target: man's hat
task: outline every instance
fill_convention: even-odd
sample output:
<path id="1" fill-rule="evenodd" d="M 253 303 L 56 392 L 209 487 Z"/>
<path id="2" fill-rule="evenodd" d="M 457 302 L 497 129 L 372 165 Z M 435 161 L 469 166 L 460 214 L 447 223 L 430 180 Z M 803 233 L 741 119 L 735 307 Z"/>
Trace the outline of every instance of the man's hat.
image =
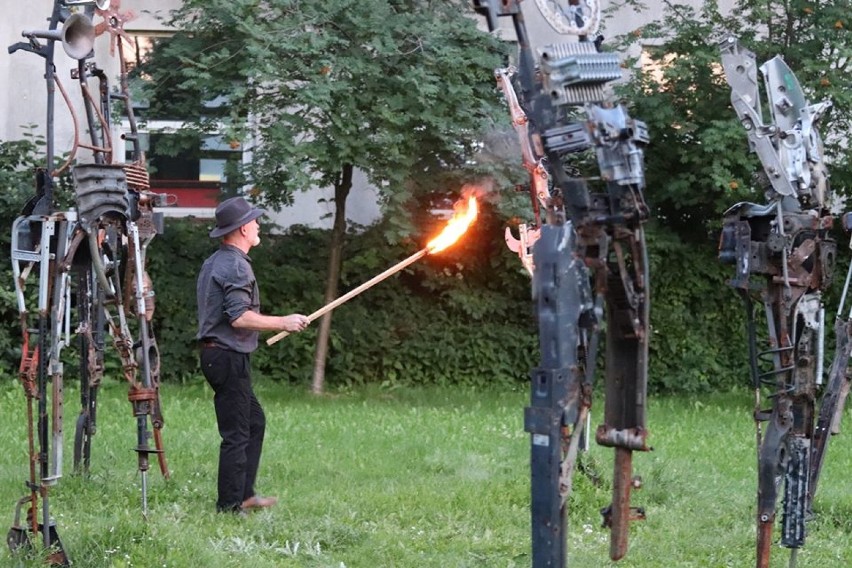
<path id="1" fill-rule="evenodd" d="M 229 198 L 218 205 L 215 212 L 216 226 L 208 235 L 212 238 L 217 238 L 227 234 L 267 213 L 264 209 L 254 207 L 247 202 L 242 196 Z"/>

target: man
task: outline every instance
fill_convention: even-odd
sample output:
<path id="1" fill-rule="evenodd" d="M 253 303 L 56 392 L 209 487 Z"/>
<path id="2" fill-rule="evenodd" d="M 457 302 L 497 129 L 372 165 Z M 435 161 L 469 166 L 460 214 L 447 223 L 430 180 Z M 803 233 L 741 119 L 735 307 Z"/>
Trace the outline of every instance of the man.
<path id="1" fill-rule="evenodd" d="M 258 346 L 259 331 L 303 331 L 310 323 L 305 315 L 272 316 L 260 314 L 259 292 L 248 251 L 260 243 L 258 218 L 266 212 L 252 206 L 242 197 L 234 197 L 222 202 L 215 211 L 216 226 L 209 234 L 212 239 L 222 237 L 221 247 L 204 262 L 197 282 L 198 328 L 197 338 L 201 346 L 200 362 L 203 374 L 214 391 L 214 403 L 219 432 L 222 439 L 219 454 L 217 511 L 242 513 L 248 510 L 272 506 L 278 501 L 273 497 L 261 497 L 255 493 L 255 483 L 265 433 L 265 415 L 253 391 L 251 380 L 250 355 Z"/>

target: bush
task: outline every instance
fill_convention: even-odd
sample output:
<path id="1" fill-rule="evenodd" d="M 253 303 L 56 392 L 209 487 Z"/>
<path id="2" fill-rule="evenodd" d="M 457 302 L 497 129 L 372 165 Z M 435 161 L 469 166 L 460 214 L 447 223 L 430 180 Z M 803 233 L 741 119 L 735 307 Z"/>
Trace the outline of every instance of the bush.
<path id="1" fill-rule="evenodd" d="M 537 330 L 532 310 L 529 279 L 501 240 L 503 222 L 487 214 L 457 246 L 418 262 L 335 309 L 326 375 L 329 387 L 378 383 L 482 385 L 497 382 L 525 382 L 538 360 Z M 684 242 L 666 229 L 650 228 L 648 238 L 652 298 L 649 388 L 654 392 L 706 392 L 749 383 L 743 308 L 734 291 L 725 283 L 728 269 L 717 261 L 715 243 L 698 246 Z M 166 231 L 150 249 L 150 270 L 158 295 L 155 325 L 163 354 L 165 379 L 179 379 L 196 373 L 194 281 L 202 260 L 218 245 L 206 237 L 207 227 L 190 220 L 170 220 Z M 265 313 L 309 313 L 322 305 L 328 232 L 295 226 L 281 235 L 264 237 L 262 244 L 251 252 L 259 284 Z M 387 244 L 381 223 L 359 234 L 348 235 L 340 294 L 364 282 L 418 250 L 418 243 Z M 253 356 L 256 373 L 291 383 L 309 384 L 312 371 L 316 327 L 267 347 L 264 343 Z"/>
<path id="2" fill-rule="evenodd" d="M 652 227 L 648 235 L 649 264 L 651 279 L 651 322 L 652 334 L 649 359 L 649 387 L 652 391 L 695 393 L 729 389 L 734 386 L 749 384 L 747 343 L 745 327 L 745 313 L 742 302 L 726 282 L 733 269 L 718 262 L 715 243 L 699 244 L 685 242 L 666 228 Z"/>

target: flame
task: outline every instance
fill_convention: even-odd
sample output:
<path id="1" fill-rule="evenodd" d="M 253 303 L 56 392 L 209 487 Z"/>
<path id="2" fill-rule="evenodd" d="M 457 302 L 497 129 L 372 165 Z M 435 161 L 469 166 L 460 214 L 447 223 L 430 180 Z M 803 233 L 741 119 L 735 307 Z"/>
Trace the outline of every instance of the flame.
<path id="1" fill-rule="evenodd" d="M 441 251 L 455 243 L 467 230 L 476 218 L 478 213 L 477 202 L 475 196 L 469 196 L 467 204 L 467 211 L 462 211 L 458 207 L 445 228 L 440 234 L 429 242 L 426 247 L 430 253 L 436 253 Z"/>

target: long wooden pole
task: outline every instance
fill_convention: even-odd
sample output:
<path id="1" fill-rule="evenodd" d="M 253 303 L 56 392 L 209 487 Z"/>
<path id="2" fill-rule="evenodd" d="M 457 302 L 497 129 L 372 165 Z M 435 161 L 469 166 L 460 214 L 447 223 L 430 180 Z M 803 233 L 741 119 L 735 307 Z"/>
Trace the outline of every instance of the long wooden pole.
<path id="1" fill-rule="evenodd" d="M 317 319 L 352 298 L 420 259 L 430 252 L 428 248 L 424 248 L 376 276 L 322 307 L 309 315 L 308 318 L 309 323 Z M 266 340 L 267 345 L 272 345 L 290 334 L 286 331 L 282 331 Z"/>

